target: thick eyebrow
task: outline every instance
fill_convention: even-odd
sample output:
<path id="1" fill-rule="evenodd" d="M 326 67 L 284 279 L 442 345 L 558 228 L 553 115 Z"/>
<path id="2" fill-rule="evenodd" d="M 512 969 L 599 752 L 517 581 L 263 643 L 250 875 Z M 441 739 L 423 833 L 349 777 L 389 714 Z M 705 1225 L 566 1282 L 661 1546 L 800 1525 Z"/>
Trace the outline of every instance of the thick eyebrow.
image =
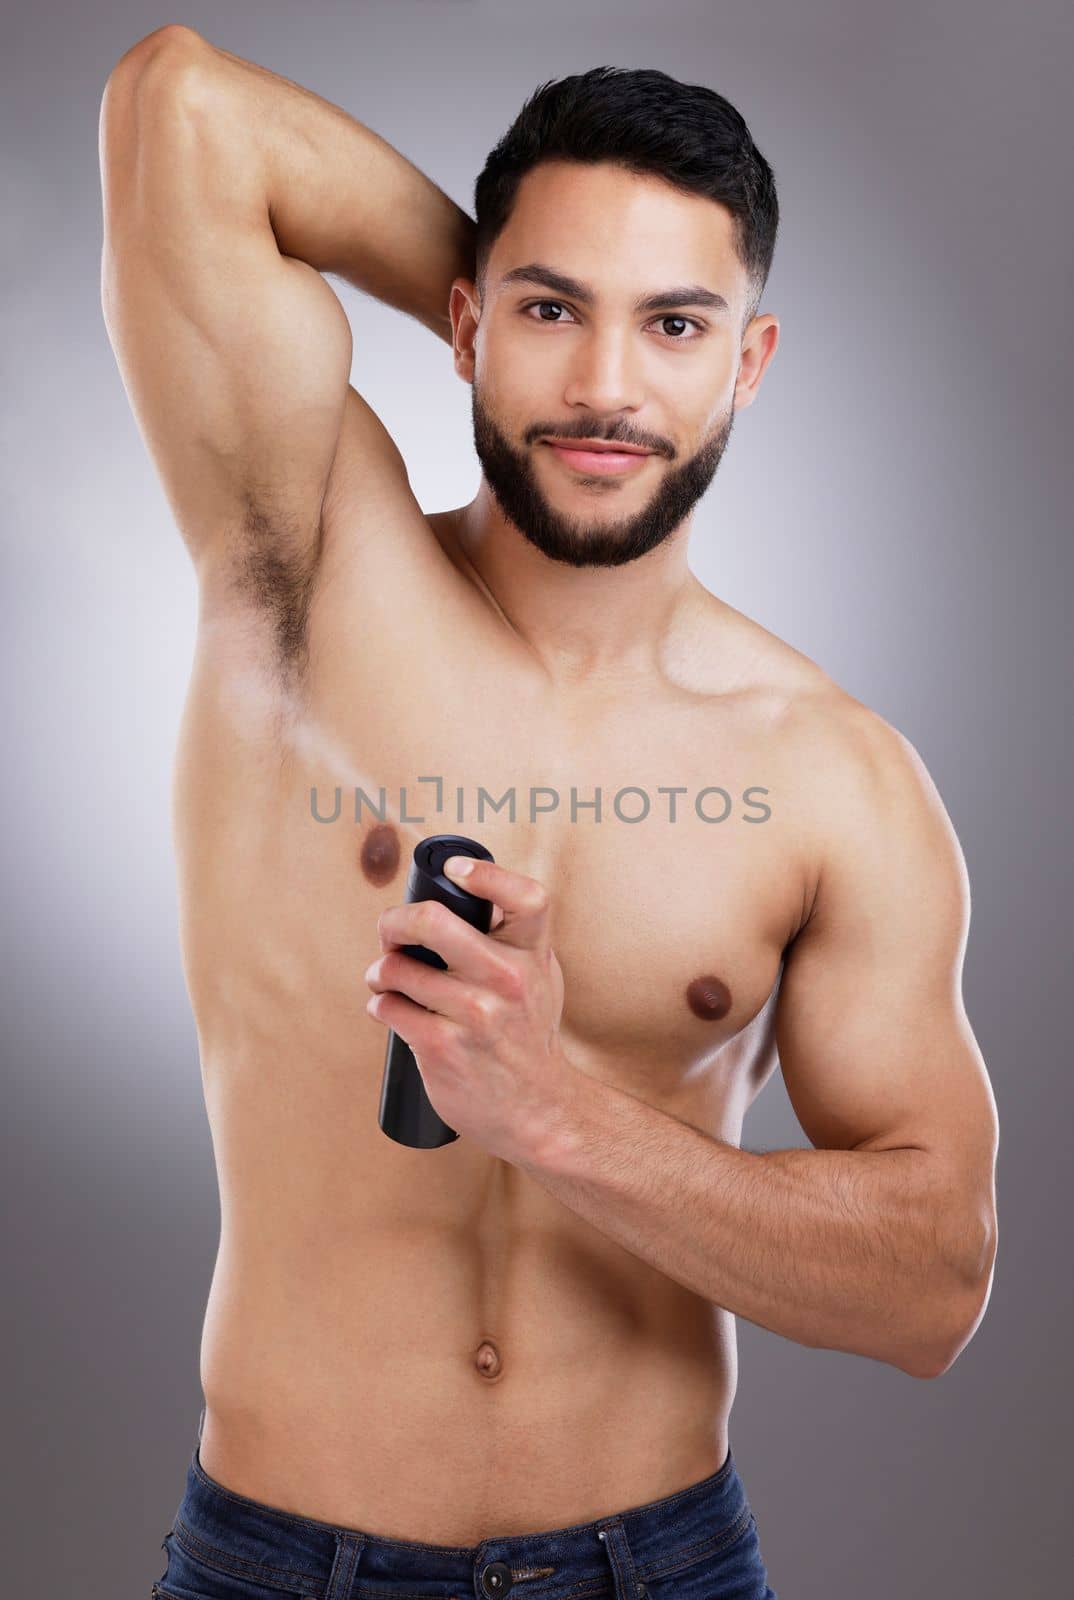
<path id="1" fill-rule="evenodd" d="M 500 288 L 515 283 L 527 283 L 548 289 L 587 305 L 592 305 L 596 297 L 593 291 L 585 284 L 542 263 L 534 262 L 510 270 L 499 279 Z M 639 297 L 632 308 L 637 312 L 671 310 L 681 306 L 705 307 L 717 311 L 726 311 L 730 309 L 727 301 L 723 296 L 700 285 L 685 285 Z"/>

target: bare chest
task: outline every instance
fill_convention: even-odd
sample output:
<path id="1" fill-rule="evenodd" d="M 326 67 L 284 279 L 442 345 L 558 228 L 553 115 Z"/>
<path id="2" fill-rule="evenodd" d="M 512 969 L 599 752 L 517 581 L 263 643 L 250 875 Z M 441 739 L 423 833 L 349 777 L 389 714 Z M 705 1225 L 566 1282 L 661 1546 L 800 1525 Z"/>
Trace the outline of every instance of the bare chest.
<path id="1" fill-rule="evenodd" d="M 327 583 L 312 614 L 310 659 L 301 690 L 282 707 L 256 638 L 218 658 L 200 648 L 178 756 L 176 821 L 188 985 L 205 1039 L 212 1031 L 212 1008 L 262 1018 L 264 1039 L 307 1055 L 316 1045 L 349 1061 L 356 1033 L 382 1051 L 382 1034 L 365 1018 L 361 972 L 379 952 L 377 917 L 387 906 L 404 902 L 412 849 L 431 833 L 460 833 L 481 841 L 501 865 L 538 879 L 551 893 L 553 944 L 564 976 L 563 1042 L 579 1065 L 657 1103 L 706 1100 L 710 1126 L 762 1070 L 772 1042 L 756 1028 L 801 915 L 808 864 L 773 696 L 687 692 L 668 682 L 555 693 L 469 595 L 443 588 L 437 606 L 408 607 L 394 617 L 359 612 L 353 588 Z M 237 1037 L 232 1020 L 217 1035 Z"/>
<path id="2" fill-rule="evenodd" d="M 303 882 L 320 881 L 325 897 L 346 895 L 351 913 L 371 932 L 381 909 L 404 900 L 411 853 L 419 840 L 433 833 L 461 833 L 482 842 L 501 865 L 539 880 L 551 894 L 553 942 L 565 979 L 562 1035 L 575 1060 L 651 1097 L 675 1096 L 689 1079 L 718 1075 L 720 1058 L 740 1072 L 742 1056 L 726 1047 L 743 1036 L 770 996 L 802 899 L 799 845 L 781 787 L 779 749 L 749 724 L 743 711 L 647 697 L 563 707 L 528 691 L 501 661 L 474 657 L 423 673 L 407 668 L 391 690 L 347 714 L 344 694 L 328 689 L 305 724 Z"/>

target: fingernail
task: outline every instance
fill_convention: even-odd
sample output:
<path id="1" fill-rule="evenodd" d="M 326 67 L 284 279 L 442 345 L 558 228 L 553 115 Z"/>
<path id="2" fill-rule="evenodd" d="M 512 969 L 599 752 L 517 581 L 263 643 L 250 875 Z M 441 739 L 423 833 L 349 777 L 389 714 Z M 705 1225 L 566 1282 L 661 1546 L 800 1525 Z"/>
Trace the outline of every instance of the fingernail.
<path id="1" fill-rule="evenodd" d="M 443 869 L 446 874 L 453 877 L 465 877 L 472 871 L 474 864 L 473 858 L 462 856 L 449 857 L 445 862 Z"/>

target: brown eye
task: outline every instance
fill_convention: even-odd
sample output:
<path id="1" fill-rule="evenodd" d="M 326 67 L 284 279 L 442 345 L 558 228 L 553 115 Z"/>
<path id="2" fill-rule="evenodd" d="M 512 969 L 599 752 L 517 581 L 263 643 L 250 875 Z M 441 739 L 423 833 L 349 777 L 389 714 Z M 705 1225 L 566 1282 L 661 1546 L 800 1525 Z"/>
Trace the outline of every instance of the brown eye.
<path id="1" fill-rule="evenodd" d="M 693 338 L 700 337 L 703 331 L 700 324 L 693 319 L 673 314 L 669 314 L 658 320 L 663 324 L 672 323 L 682 325 L 683 327 L 692 326 L 697 332 L 687 340 L 677 333 L 666 335 L 674 342 L 692 342 Z"/>
<path id="2" fill-rule="evenodd" d="M 543 315 L 544 309 L 550 307 L 558 313 L 563 313 L 565 309 L 561 303 L 546 300 L 538 302 L 529 303 L 523 310 L 527 317 L 534 308 L 542 313 L 538 320 L 556 323 L 563 319 L 560 314 L 554 317 L 547 317 Z"/>

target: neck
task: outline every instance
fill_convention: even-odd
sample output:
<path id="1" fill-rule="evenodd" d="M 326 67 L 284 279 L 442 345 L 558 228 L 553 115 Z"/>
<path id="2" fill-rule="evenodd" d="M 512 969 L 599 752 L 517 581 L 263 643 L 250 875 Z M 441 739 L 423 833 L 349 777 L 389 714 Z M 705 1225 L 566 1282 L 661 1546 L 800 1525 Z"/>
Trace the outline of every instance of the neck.
<path id="1" fill-rule="evenodd" d="M 671 640 L 704 591 L 686 564 L 689 518 L 662 544 L 642 558 L 617 567 L 576 567 L 550 559 L 532 545 L 503 515 L 484 478 L 473 501 L 449 514 L 451 531 L 466 563 L 509 625 L 555 682 L 607 678 L 617 683 L 659 676 Z"/>

